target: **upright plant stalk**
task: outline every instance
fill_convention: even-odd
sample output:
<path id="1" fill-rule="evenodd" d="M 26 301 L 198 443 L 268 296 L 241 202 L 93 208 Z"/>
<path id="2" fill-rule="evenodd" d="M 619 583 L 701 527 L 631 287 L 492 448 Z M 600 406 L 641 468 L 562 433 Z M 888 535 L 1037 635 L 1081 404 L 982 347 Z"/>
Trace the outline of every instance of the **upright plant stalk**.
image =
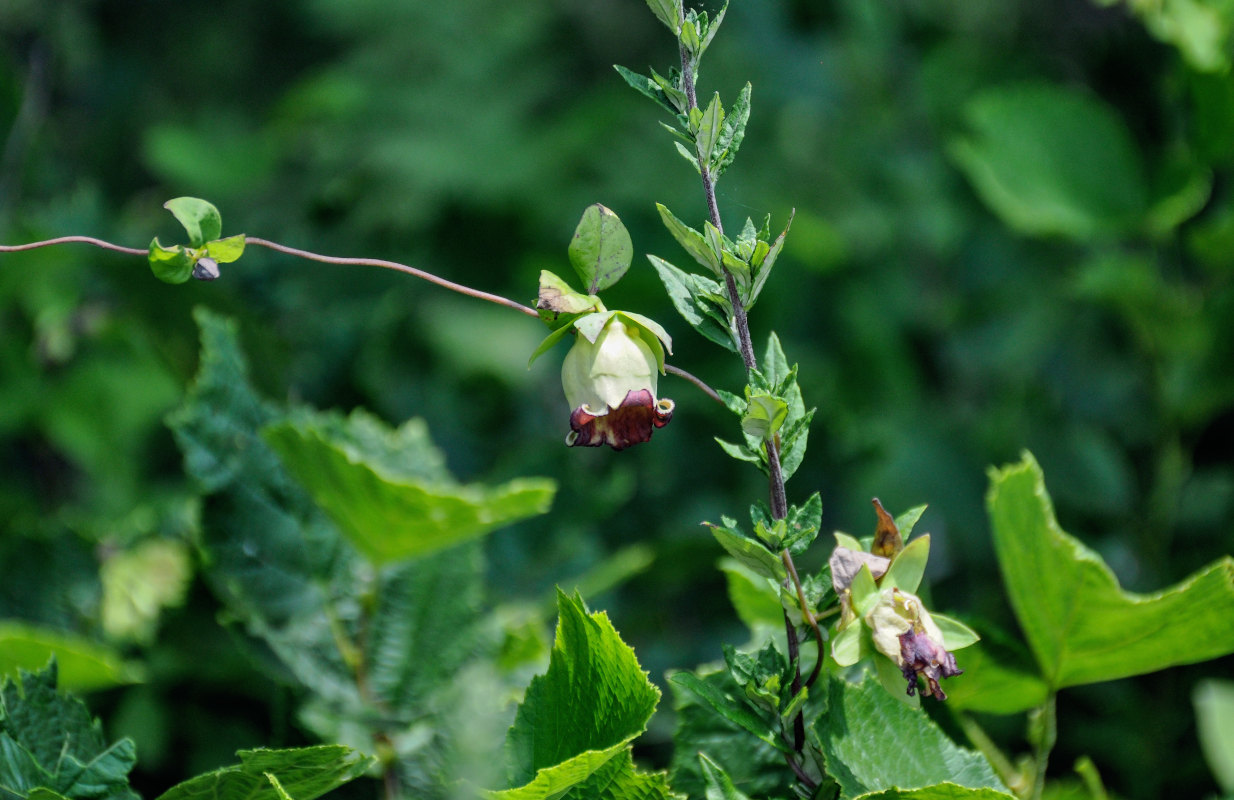
<path id="1" fill-rule="evenodd" d="M 733 317 L 741 357 L 748 372 L 758 368 L 745 307 L 741 299 L 733 273 L 721 263 L 727 294 L 733 310 Z M 789 512 L 779 449 L 779 437 L 775 436 L 765 443 L 768 465 L 770 510 L 773 520 L 784 520 Z M 803 589 L 790 553 L 786 548 L 780 554 L 801 603 L 803 615 L 815 632 L 818 648 L 816 663 L 807 685 L 812 684 L 818 678 L 823 658 L 824 637 L 806 603 Z M 698 158 L 698 166 L 710 222 L 722 236 L 724 229 L 716 198 L 715 181 L 706 159 Z M 690 52 L 680 38 L 678 39 L 682 86 L 687 99 L 688 114 L 698 110 L 694 71 Z M 791 689 L 795 696 L 803 687 L 800 663 L 800 646 L 795 625 L 785 609 L 784 620 L 789 660 L 795 666 Z M 799 711 L 794 718 L 793 749 L 799 755 L 803 752 L 805 741 L 804 711 Z M 809 784 L 813 783 L 794 760 L 786 754 L 786 760 L 800 780 Z M 679 6 L 678 29 L 685 23 L 684 6 Z"/>

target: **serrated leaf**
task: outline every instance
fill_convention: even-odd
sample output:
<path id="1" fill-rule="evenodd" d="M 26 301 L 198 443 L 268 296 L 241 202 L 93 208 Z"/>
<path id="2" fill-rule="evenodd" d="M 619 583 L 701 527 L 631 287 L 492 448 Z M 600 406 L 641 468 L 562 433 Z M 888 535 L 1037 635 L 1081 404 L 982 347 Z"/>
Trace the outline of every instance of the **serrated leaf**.
<path id="1" fill-rule="evenodd" d="M 442 480 L 431 481 L 396 474 L 332 437 L 327 429 L 313 421 L 282 421 L 263 430 L 263 438 L 282 458 L 285 468 L 300 482 L 355 546 L 377 565 L 417 557 L 478 537 L 510 523 L 548 512 L 557 486 L 550 479 L 520 478 L 498 486 L 458 485 Z M 424 426 L 422 421 L 413 420 L 404 425 Z M 399 437 L 399 431 L 389 431 L 390 436 Z"/>
<path id="2" fill-rule="evenodd" d="M 614 212 L 599 203 L 590 206 L 585 210 L 568 247 L 569 260 L 582 280 L 587 293 L 592 295 L 615 284 L 626 272 L 631 264 L 633 253 L 632 243 L 628 231 Z"/>
<path id="3" fill-rule="evenodd" d="M 1040 468 L 1031 454 L 1025 453 L 1021 462 L 990 473 L 991 485 L 987 498 L 1000 570 L 1013 608 L 1047 682 L 1053 689 L 1153 672 L 1171 666 L 1198 662 L 1234 652 L 1234 628 L 1228 623 L 1234 616 L 1234 558 L 1224 557 L 1172 587 L 1149 595 L 1125 592 L 1101 557 L 1059 528 Z"/>
<path id="4" fill-rule="evenodd" d="M 718 276 L 720 272 L 720 260 L 715 249 L 710 245 L 702 233 L 690 227 L 674 216 L 668 208 L 661 204 L 657 204 L 657 209 L 666 228 L 678 243 L 701 265 L 709 269 Z"/>
<path id="5" fill-rule="evenodd" d="M 778 581 L 785 579 L 787 574 L 780 558 L 769 550 L 761 543 L 727 527 L 713 525 L 709 523 L 704 523 L 729 555 L 759 575 Z"/>
<path id="6" fill-rule="evenodd" d="M 58 691 L 57 667 L 54 661 L 35 674 L 20 670 L 18 677 L 0 682 L 0 791 L 7 793 L 17 789 L 19 797 L 41 787 L 71 800 L 137 800 L 137 796 L 128 786 L 128 774 L 136 762 L 135 746 L 129 738 L 108 745 L 99 723 L 80 700 Z"/>
<path id="7" fill-rule="evenodd" d="M 168 247 L 162 246 L 157 237 L 152 240 L 148 250 L 148 262 L 154 275 L 159 279 L 167 283 L 174 284 L 185 283 L 191 276 L 196 260 L 192 254 L 182 245 Z"/>
<path id="8" fill-rule="evenodd" d="M 228 263 L 236 261 L 242 256 L 245 246 L 246 238 L 244 234 L 240 234 L 231 237 L 210 241 L 205 244 L 206 254 L 219 263 Z"/>
<path id="9" fill-rule="evenodd" d="M 748 796 L 738 790 L 727 773 L 704 753 L 700 752 L 698 755 L 707 787 L 707 800 L 749 800 Z"/>
<path id="10" fill-rule="evenodd" d="M 713 163 L 713 152 L 719 139 L 724 118 L 724 111 L 719 94 L 715 93 L 703 113 L 696 136 L 696 154 L 700 164 L 707 164 L 710 170 Z"/>
<path id="11" fill-rule="evenodd" d="M 156 800 L 281 800 L 280 792 L 268 775 L 274 776 L 280 788 L 297 800 L 313 800 L 364 774 L 376 759 L 341 745 L 321 745 L 301 748 L 241 750 L 237 753 L 241 763 L 202 774 L 176 785 L 159 796 Z"/>
<path id="12" fill-rule="evenodd" d="M 690 672 L 677 672 L 670 676 L 671 683 L 693 693 L 716 713 L 754 736 L 766 745 L 787 752 L 789 748 L 780 741 L 776 727 L 772 722 L 755 713 L 741 700 L 721 690 L 717 686 Z"/>
<path id="13" fill-rule="evenodd" d="M 1006 798 L 1010 796 L 983 755 L 955 745 L 921 709 L 907 706 L 886 692 L 874 677 L 867 675 L 860 683 L 854 684 L 838 678 L 830 678 L 828 713 L 820 717 L 816 725 L 828 772 L 839 784 L 841 798 L 867 797 L 892 789 L 901 791 L 931 787 L 945 783 L 993 792 L 993 797 Z"/>
<path id="14" fill-rule="evenodd" d="M 192 247 L 201 248 L 207 242 L 218 239 L 221 234 L 221 216 L 214 205 L 202 199 L 191 197 L 179 197 L 166 202 L 163 207 L 171 212 L 186 230 Z"/>
<path id="15" fill-rule="evenodd" d="M 673 114 L 678 113 L 678 109 L 674 107 L 665 91 L 652 79 L 619 65 L 614 65 L 615 69 L 628 85 L 655 102 L 663 108 Z"/>
<path id="16" fill-rule="evenodd" d="M 750 103 L 752 87 L 747 81 L 733 106 L 724 118 L 722 126 L 712 151 L 712 163 L 713 175 L 717 178 L 722 175 L 733 162 L 743 140 L 751 109 Z M 713 24 L 718 26 L 727 8 L 727 2 Z M 709 31 L 707 41 L 713 33 Z"/>
<path id="17" fill-rule="evenodd" d="M 0 673 L 14 679 L 22 669 L 31 672 L 43 668 L 54 655 L 58 668 L 58 685 L 66 690 L 89 691 L 139 682 L 142 678 L 141 670 L 134 665 L 127 663 L 115 649 L 74 634 L 44 628 L 17 620 L 0 620 Z"/>
<path id="18" fill-rule="evenodd" d="M 490 795 L 503 800 L 549 797 L 582 783 L 614 757 L 627 749 L 630 742 L 643 731 L 661 695 L 640 667 L 632 650 L 622 641 L 603 612 L 588 614 L 579 597 L 571 598 L 558 591 L 559 622 L 547 672 L 532 679 L 507 738 L 511 789 Z"/>
<path id="19" fill-rule="evenodd" d="M 800 506 L 794 505 L 790 507 L 786 520 L 788 533 L 786 541 L 786 545 L 795 556 L 798 550 L 806 547 L 813 542 L 821 528 L 822 503 L 820 493 L 816 491 Z"/>
<path id="20" fill-rule="evenodd" d="M 700 309 L 704 301 L 694 289 L 694 280 L 700 276 L 691 276 L 669 263 L 653 255 L 647 255 L 648 259 L 656 270 L 674 307 L 687 323 L 705 338 L 733 352 L 739 352 L 726 328 Z"/>

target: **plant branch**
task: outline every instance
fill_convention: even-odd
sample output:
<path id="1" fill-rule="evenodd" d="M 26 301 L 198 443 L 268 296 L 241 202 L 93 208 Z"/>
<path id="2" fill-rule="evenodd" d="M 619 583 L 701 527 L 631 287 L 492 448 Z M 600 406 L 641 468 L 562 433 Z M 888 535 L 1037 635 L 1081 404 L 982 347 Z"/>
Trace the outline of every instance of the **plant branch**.
<path id="1" fill-rule="evenodd" d="M 818 647 L 815 665 L 805 684 L 807 688 L 813 685 L 819 676 L 824 658 L 825 637 L 815 617 L 806 600 L 803 587 L 801 583 L 789 550 L 785 549 L 780 552 L 781 559 L 786 568 L 795 589 L 802 612 L 803 619 L 814 632 Z"/>
<path id="2" fill-rule="evenodd" d="M 47 246 L 70 243 L 84 243 L 105 249 L 132 255 L 146 256 L 149 252 L 145 249 L 124 247 L 91 237 L 83 236 L 65 236 L 52 239 L 18 245 L 0 245 L 0 252 L 15 252 L 31 250 Z"/>
<path id="3" fill-rule="evenodd" d="M 716 391 L 703 381 L 690 373 L 680 368 L 666 363 L 664 366 L 665 371 L 689 381 L 715 401 L 723 404 L 723 400 Z"/>

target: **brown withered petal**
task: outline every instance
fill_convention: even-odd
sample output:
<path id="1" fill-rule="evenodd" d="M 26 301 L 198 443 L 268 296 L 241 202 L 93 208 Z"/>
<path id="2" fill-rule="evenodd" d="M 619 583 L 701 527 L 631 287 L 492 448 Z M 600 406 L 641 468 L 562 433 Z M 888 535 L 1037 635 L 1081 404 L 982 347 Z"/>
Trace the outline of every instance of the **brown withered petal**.
<path id="1" fill-rule="evenodd" d="M 946 696 L 939 684 L 939 679 L 959 675 L 964 672 L 957 666 L 954 655 L 932 640 L 924 632 L 919 633 L 911 629 L 899 636 L 902 660 L 902 673 L 908 683 L 907 694 L 911 696 L 917 692 L 919 676 L 926 679 L 928 693 L 938 700 L 945 700 Z"/>
<path id="2" fill-rule="evenodd" d="M 604 414 L 598 415 L 591 413 L 586 405 L 574 409 L 570 417 L 571 432 L 567 437 L 567 444 L 571 446 L 599 446 L 607 444 L 618 451 L 635 444 L 649 441 L 654 429 L 663 427 L 671 420 L 674 407 L 673 401 L 666 399 L 657 401 L 648 389 L 629 391 L 621 404 Z"/>
<path id="3" fill-rule="evenodd" d="M 872 501 L 878 520 L 871 550 L 874 554 L 890 558 L 895 556 L 904 547 L 902 538 L 892 517 L 884 508 L 878 499 L 874 497 Z"/>

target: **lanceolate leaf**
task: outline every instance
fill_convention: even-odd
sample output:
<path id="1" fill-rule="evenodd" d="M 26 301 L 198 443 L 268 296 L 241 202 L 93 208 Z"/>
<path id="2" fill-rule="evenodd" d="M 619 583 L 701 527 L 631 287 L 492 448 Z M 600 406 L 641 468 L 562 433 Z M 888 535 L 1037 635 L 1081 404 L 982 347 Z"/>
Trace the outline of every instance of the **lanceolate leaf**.
<path id="1" fill-rule="evenodd" d="M 744 137 L 745 130 L 750 114 L 750 100 L 752 85 L 747 81 L 734 105 L 725 117 L 712 153 L 714 177 L 720 177 L 733 161 Z M 708 36 L 708 40 L 723 17 L 727 4 L 717 17 Z"/>
<path id="2" fill-rule="evenodd" d="M 1061 530 L 1055 517 L 1041 469 L 1027 452 L 1021 462 L 991 473 L 991 487 L 987 499 L 1001 572 L 1012 606 L 1047 682 L 1053 689 L 1152 672 L 1170 666 L 1196 662 L 1234 653 L 1234 559 L 1226 556 L 1174 586 L 1147 596 L 1125 592 L 1100 556 Z"/>
<path id="3" fill-rule="evenodd" d="M 178 784 L 159 796 L 156 800 L 282 800 L 286 794 L 297 800 L 312 800 L 364 774 L 376 759 L 341 745 L 323 745 L 310 747 L 273 750 L 259 749 L 239 752 L 240 764 L 208 772 Z"/>
<path id="4" fill-rule="evenodd" d="M 614 65 L 614 67 L 629 86 L 635 89 L 645 96 L 654 101 L 663 108 L 673 114 L 677 114 L 678 110 L 672 104 L 667 95 L 657 82 L 646 76 L 639 74 L 619 65 Z"/>
<path id="5" fill-rule="evenodd" d="M 702 233 L 688 226 L 679 219 L 675 217 L 667 207 L 661 204 L 656 204 L 664 225 L 682 247 L 701 265 L 709 269 L 716 275 L 720 275 L 720 262 L 715 250 L 709 244 Z"/>
<path id="6" fill-rule="evenodd" d="M 737 352 L 737 347 L 728 329 L 711 314 L 704 310 L 708 302 L 696 288 L 699 281 L 710 281 L 700 276 L 688 274 L 662 259 L 648 254 L 648 259 L 656 270 L 676 310 L 695 330 L 705 338 L 733 352 Z M 718 285 L 711 284 L 718 289 Z"/>
<path id="7" fill-rule="evenodd" d="M 678 672 L 671 676 L 671 682 L 693 693 L 716 713 L 753 735 L 765 744 L 783 750 L 788 748 L 779 739 L 775 724 L 758 715 L 741 700 L 719 689 L 716 685 L 693 673 L 687 672 Z"/>

